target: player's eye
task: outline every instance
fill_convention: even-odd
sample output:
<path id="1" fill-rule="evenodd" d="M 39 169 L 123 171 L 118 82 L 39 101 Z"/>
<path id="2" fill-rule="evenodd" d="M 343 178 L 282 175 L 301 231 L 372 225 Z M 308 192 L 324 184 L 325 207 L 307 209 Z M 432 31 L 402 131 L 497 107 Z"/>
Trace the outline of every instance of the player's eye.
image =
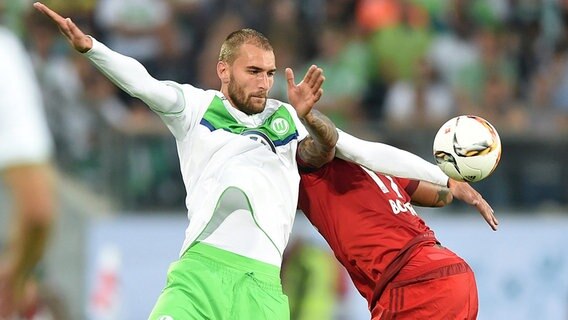
<path id="1" fill-rule="evenodd" d="M 247 70 L 249 74 L 256 75 L 260 73 L 261 71 L 260 69 L 252 68 Z"/>

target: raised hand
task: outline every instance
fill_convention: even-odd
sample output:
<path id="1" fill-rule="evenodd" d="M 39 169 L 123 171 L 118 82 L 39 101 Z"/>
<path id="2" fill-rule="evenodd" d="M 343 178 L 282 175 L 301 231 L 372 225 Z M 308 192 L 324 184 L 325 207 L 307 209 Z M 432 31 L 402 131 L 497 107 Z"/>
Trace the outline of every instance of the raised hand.
<path id="1" fill-rule="evenodd" d="M 466 182 L 461 182 L 450 179 L 449 182 L 449 187 L 453 197 L 461 200 L 471 205 L 476 207 L 480 213 L 493 230 L 497 230 L 497 227 L 499 223 L 497 219 L 494 214 L 494 211 L 481 195 Z"/>
<path id="2" fill-rule="evenodd" d="M 74 24 L 70 18 L 64 18 L 60 15 L 43 4 L 39 2 L 35 2 L 33 5 L 36 9 L 53 20 L 58 27 L 60 31 L 68 40 L 74 49 L 82 53 L 89 51 L 92 47 L 92 39 L 86 35 Z"/>
<path id="3" fill-rule="evenodd" d="M 298 115 L 301 118 L 307 115 L 315 104 L 321 97 L 323 93 L 322 85 L 325 79 L 323 75 L 323 70 L 314 65 L 312 65 L 309 69 L 301 82 L 296 85 L 294 81 L 294 75 L 292 69 L 286 67 L 286 74 L 288 89 L 288 98 L 291 105 L 295 108 Z"/>

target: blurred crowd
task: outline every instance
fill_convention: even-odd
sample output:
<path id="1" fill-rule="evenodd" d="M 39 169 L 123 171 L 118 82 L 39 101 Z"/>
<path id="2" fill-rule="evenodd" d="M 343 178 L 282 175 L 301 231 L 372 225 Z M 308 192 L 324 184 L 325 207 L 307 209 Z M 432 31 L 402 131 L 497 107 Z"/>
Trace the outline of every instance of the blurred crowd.
<path id="1" fill-rule="evenodd" d="M 568 1 L 562 0 L 78 0 L 74 1 L 46 0 L 46 4 L 74 20 L 82 28 L 115 50 L 139 60 L 155 78 L 188 83 L 204 88 L 220 88 L 215 69 L 220 45 L 229 32 L 242 27 L 252 27 L 264 33 L 273 44 L 278 70 L 271 96 L 287 101 L 284 67 L 293 67 L 298 78 L 312 63 L 321 66 L 325 71 L 324 95 L 317 107 L 333 119 L 337 126 L 365 138 L 378 139 L 384 133 L 437 128 L 450 117 L 461 114 L 476 114 L 490 120 L 503 136 L 529 136 L 545 140 L 568 133 Z M 41 83 L 61 167 L 102 188 L 100 169 L 106 160 L 104 154 L 109 142 L 121 137 L 169 136 L 158 118 L 138 100 L 126 96 L 76 53 L 72 52 L 48 20 L 31 10 L 31 1 L 4 0 L 4 21 L 25 40 Z M 128 187 L 136 189 L 145 183 L 160 188 L 150 195 L 172 195 L 170 201 L 182 207 L 183 190 L 171 180 L 159 177 L 176 177 L 176 169 L 166 170 L 164 164 L 178 165 L 171 145 L 151 144 L 128 153 L 133 167 L 141 172 L 152 172 L 152 178 L 134 174 Z"/>

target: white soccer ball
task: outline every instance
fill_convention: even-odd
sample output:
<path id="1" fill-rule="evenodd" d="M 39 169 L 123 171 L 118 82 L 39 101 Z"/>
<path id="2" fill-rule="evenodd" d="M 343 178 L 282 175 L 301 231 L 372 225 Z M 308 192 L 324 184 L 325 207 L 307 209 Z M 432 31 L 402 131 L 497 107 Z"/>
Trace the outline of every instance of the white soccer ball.
<path id="1" fill-rule="evenodd" d="M 437 164 L 447 176 L 458 181 L 476 182 L 488 177 L 495 169 L 499 162 L 502 150 L 499 135 L 495 128 L 486 120 L 480 117 L 471 115 L 462 115 L 451 119 L 442 125 L 435 137 L 433 145 L 433 153 Z"/>

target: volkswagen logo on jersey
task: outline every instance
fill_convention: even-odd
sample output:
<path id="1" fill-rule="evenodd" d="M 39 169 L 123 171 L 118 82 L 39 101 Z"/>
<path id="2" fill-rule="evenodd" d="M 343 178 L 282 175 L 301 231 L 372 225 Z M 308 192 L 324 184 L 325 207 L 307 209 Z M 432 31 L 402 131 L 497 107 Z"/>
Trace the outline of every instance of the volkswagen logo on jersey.
<path id="1" fill-rule="evenodd" d="M 262 132 L 258 130 L 248 130 L 250 131 L 246 131 L 242 132 L 242 135 L 247 137 L 252 140 L 260 143 L 266 147 L 269 150 L 275 153 L 276 153 L 276 148 L 274 144 L 269 138 L 267 135 Z"/>
<path id="2" fill-rule="evenodd" d="M 277 118 L 273 120 L 271 124 L 271 128 L 275 133 L 279 135 L 283 135 L 287 133 L 289 129 L 289 124 L 285 119 L 281 118 Z"/>

